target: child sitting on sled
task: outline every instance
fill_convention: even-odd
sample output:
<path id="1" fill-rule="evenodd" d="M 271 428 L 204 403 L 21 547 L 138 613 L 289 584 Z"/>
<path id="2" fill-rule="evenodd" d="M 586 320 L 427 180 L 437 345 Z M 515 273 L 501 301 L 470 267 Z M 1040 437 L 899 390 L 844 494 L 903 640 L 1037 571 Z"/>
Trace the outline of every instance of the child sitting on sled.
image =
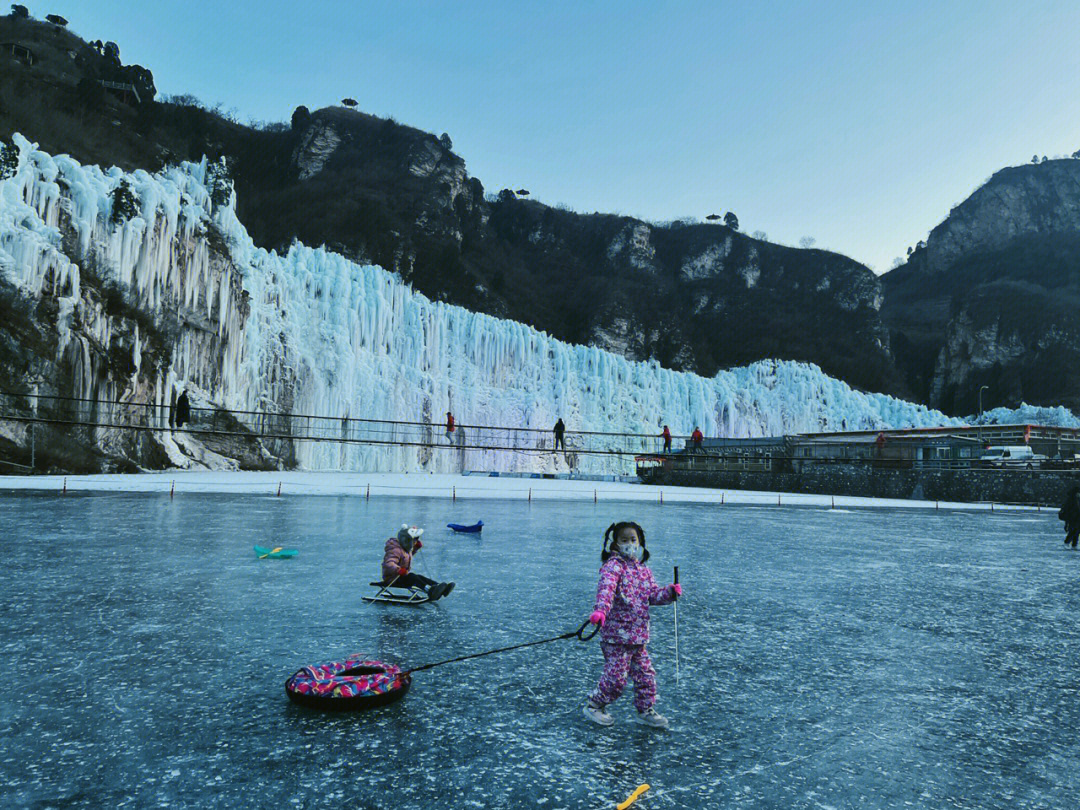
<path id="1" fill-rule="evenodd" d="M 424 530 L 404 523 L 395 537 L 391 537 L 386 543 L 381 569 L 384 584 L 406 588 L 417 587 L 426 591 L 430 600 L 434 601 L 449 593 L 453 588 L 455 583 L 438 583 L 429 578 L 410 571 L 413 556 L 422 546 L 420 538 Z"/>
<path id="2" fill-rule="evenodd" d="M 672 603 L 682 592 L 680 584 L 658 586 L 649 568 L 644 564 L 649 558 L 643 530 L 634 522 L 621 522 L 610 525 L 605 533 L 596 603 L 590 621 L 601 626 L 601 648 L 606 663 L 598 685 L 585 704 L 584 713 L 587 718 L 603 726 L 610 726 L 615 722 L 605 707 L 620 697 L 629 674 L 635 685 L 635 705 L 639 722 L 654 728 L 667 728 L 669 721 L 655 710 L 656 696 L 655 674 L 646 647 L 649 637 L 649 606 Z"/>

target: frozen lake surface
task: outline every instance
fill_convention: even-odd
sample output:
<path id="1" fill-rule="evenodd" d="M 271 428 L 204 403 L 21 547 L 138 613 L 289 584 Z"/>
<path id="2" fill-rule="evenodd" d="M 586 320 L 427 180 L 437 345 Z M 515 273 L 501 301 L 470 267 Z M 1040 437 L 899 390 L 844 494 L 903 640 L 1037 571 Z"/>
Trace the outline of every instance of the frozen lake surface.
<path id="1" fill-rule="evenodd" d="M 0 807 L 103 807 L 610 808 L 645 781 L 653 787 L 634 808 L 1063 808 L 1080 806 L 1080 654 L 1080 552 L 1065 551 L 1054 514 L 591 503 L 321 496 L 98 494 L 22 494 L 0 497 L 0 531 L 6 561 L 0 573 L 0 637 L 9 683 L 0 706 Z M 589 726 L 580 709 L 601 671 L 599 644 L 564 641 L 421 672 L 403 702 L 368 712 L 330 716 L 293 706 L 284 696 L 283 681 L 302 665 L 340 659 L 356 651 L 408 666 L 574 630 L 592 608 L 603 528 L 618 518 L 643 523 L 657 580 L 668 583 L 675 563 L 686 591 L 678 606 L 681 682 L 676 685 L 672 608 L 654 608 L 651 653 L 658 672 L 659 709 L 673 720 L 663 733 L 633 723 L 629 690 L 613 707 L 614 728 Z M 416 569 L 459 583 L 452 597 L 418 608 L 363 604 L 387 538 L 404 520 L 427 527 Z M 299 548 L 293 560 L 256 560 L 254 543 Z M 483 518 L 483 536 L 452 535 L 443 525 Z"/>

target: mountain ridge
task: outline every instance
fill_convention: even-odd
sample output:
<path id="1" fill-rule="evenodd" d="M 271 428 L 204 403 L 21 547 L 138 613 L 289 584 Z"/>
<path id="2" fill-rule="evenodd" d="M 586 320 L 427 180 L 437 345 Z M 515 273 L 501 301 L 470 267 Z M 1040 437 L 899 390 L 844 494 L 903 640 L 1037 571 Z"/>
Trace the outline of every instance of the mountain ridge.
<path id="1" fill-rule="evenodd" d="M 1080 305 L 1080 159 L 1059 159 L 1001 169 L 952 211 L 901 266 L 880 277 L 886 300 L 881 315 L 890 329 L 893 352 L 918 400 L 952 413 L 977 411 L 979 390 L 986 385 L 983 406 L 1030 404 L 1080 409 L 1080 386 L 1074 381 L 1080 370 L 1080 329 L 1075 324 Z"/>
<path id="2" fill-rule="evenodd" d="M 624 352 L 629 359 L 653 358 L 667 367 L 710 375 L 721 369 L 772 357 L 810 362 L 862 389 L 903 395 L 906 387 L 894 369 L 880 316 L 880 284 L 867 267 L 837 253 L 772 246 L 721 225 L 655 224 L 613 214 L 579 214 L 521 198 L 506 189 L 491 198 L 452 150 L 449 139 L 345 108 L 296 109 L 289 124 L 249 128 L 192 104 L 192 99 L 127 107 L 111 96 L 80 97 L 71 84 L 34 79 L 49 66 L 42 61 L 31 68 L 0 63 L 0 132 L 20 131 L 50 152 L 68 152 L 82 162 L 153 170 L 175 160 L 228 157 L 239 197 L 239 214 L 258 245 L 283 250 L 294 240 L 329 248 L 357 261 L 371 261 L 395 272 L 429 297 L 527 323 L 566 341 L 590 343 Z M 33 117 L 8 100 L 18 93 L 38 95 L 43 112 Z M 1 18 L 0 37 L 10 33 L 11 18 Z"/>
<path id="3" fill-rule="evenodd" d="M 985 385 L 985 405 L 1065 405 L 1080 409 L 1080 360 L 1071 315 L 1080 296 L 1075 270 L 1080 251 L 1075 224 L 1080 206 L 1080 161 L 1051 161 L 1002 169 L 951 211 L 901 266 L 879 277 L 855 260 L 829 251 L 796 249 L 759 240 L 721 224 L 653 223 L 620 214 L 576 213 L 503 190 L 493 196 L 470 174 L 447 134 L 441 136 L 344 107 L 297 108 L 289 123 L 246 126 L 188 96 L 130 106 L 96 84 L 97 77 L 123 68 L 114 43 L 88 45 L 66 30 L 32 20 L 2 17 L 0 39 L 26 41 L 42 50 L 33 66 L 12 57 L 0 59 L 0 134 L 21 131 L 52 153 L 68 152 L 84 163 L 153 170 L 180 160 L 229 159 L 221 168 L 238 192 L 238 214 L 257 245 L 284 251 L 295 241 L 324 246 L 360 263 L 372 262 L 392 271 L 430 298 L 531 325 L 567 342 L 594 345 L 633 359 L 654 359 L 665 367 L 704 374 L 769 358 L 810 362 L 857 388 L 908 397 L 956 415 L 976 411 Z M 153 75 L 141 67 L 136 74 L 153 87 Z"/>

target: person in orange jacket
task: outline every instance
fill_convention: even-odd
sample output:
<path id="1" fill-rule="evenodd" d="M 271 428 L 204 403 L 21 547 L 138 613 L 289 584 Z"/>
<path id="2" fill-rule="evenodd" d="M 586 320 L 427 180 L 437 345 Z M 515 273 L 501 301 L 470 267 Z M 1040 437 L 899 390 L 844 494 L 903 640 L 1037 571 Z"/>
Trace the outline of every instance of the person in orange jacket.
<path id="1" fill-rule="evenodd" d="M 693 443 L 694 452 L 701 452 L 702 447 L 703 435 L 699 427 L 695 426 L 693 433 L 691 435 L 691 439 Z"/>

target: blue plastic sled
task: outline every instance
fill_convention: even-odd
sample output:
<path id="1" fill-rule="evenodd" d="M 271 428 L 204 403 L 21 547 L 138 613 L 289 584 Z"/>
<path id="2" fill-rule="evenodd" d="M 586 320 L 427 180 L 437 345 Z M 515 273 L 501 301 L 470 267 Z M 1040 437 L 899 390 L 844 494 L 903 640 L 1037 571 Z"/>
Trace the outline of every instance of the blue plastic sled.
<path id="1" fill-rule="evenodd" d="M 469 526 L 454 524 L 447 524 L 448 528 L 456 532 L 465 533 L 481 533 L 483 526 L 483 522 L 482 520 L 473 525 Z"/>

